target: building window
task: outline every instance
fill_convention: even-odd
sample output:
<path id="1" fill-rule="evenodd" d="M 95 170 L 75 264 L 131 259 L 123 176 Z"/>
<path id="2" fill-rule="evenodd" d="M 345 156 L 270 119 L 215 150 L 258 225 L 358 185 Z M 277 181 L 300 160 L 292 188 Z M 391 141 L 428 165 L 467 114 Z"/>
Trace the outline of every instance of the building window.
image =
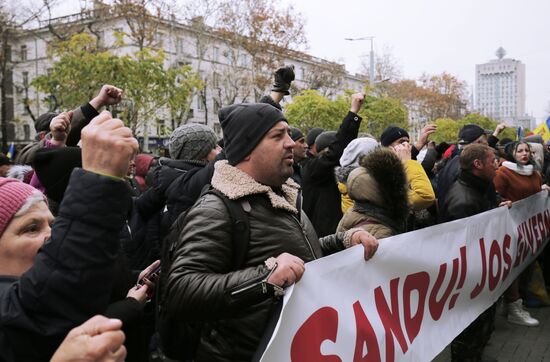
<path id="1" fill-rule="evenodd" d="M 200 93 L 197 97 L 197 109 L 200 110 L 204 110 L 204 96 L 201 94 Z"/>
<path id="2" fill-rule="evenodd" d="M 28 88 L 28 73 L 29 72 L 26 71 L 22 72 L 22 82 L 24 87 L 27 88 Z"/>
<path id="3" fill-rule="evenodd" d="M 215 72 L 214 72 L 212 76 L 212 84 L 214 88 L 219 88 L 219 74 Z"/>
<path id="4" fill-rule="evenodd" d="M 20 57 L 21 61 L 27 61 L 27 46 L 25 45 L 21 45 L 20 50 Z"/>
<path id="5" fill-rule="evenodd" d="M 24 124 L 26 125 L 23 125 L 24 136 L 24 140 L 30 140 L 30 126 L 28 124 Z"/>
<path id="6" fill-rule="evenodd" d="M 164 34 L 161 32 L 157 32 L 155 35 L 155 39 L 158 47 L 162 47 L 163 43 Z"/>
<path id="7" fill-rule="evenodd" d="M 180 37 L 178 37 L 176 41 L 176 52 L 179 54 L 183 54 L 184 46 L 184 39 Z"/>
<path id="8" fill-rule="evenodd" d="M 212 57 L 213 61 L 219 61 L 219 47 L 214 46 L 212 50 Z"/>
<path id="9" fill-rule="evenodd" d="M 218 113 L 219 109 L 220 109 L 220 105 L 218 101 L 214 99 L 213 102 L 213 109 L 214 113 Z"/>

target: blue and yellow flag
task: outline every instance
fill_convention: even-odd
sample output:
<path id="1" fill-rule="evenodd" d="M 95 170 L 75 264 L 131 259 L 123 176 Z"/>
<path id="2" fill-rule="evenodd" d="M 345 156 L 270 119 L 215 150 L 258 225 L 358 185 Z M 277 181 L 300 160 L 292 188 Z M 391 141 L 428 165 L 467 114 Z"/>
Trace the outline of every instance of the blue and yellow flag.
<path id="1" fill-rule="evenodd" d="M 547 124 L 550 119 L 550 116 L 549 119 L 545 122 L 541 123 L 538 127 L 533 130 L 533 133 L 537 135 L 540 135 L 543 139 L 545 144 L 547 143 L 550 138 L 550 130 L 548 124 Z"/>
<path id="2" fill-rule="evenodd" d="M 12 142 L 6 155 L 12 162 L 14 158 L 14 143 Z"/>

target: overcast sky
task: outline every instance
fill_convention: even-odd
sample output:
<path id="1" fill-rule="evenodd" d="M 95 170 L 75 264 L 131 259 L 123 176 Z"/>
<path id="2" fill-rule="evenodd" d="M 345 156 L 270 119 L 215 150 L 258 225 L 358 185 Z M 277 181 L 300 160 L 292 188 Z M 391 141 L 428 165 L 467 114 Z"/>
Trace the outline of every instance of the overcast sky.
<path id="1" fill-rule="evenodd" d="M 388 48 L 401 65 L 403 76 L 417 79 L 422 73 L 437 74 L 446 71 L 467 82 L 469 91 L 473 91 L 475 83 L 475 65 L 495 59 L 495 51 L 500 45 L 507 51 L 507 57 L 522 61 L 526 66 L 526 111 L 541 120 L 547 115 L 550 101 L 550 0 L 340 0 L 281 0 L 287 4 L 292 4 L 306 19 L 306 29 L 309 46 L 308 52 L 316 56 L 345 63 L 347 70 L 353 73 L 360 70 L 361 58 L 367 56 L 370 46 L 370 41 L 345 41 L 344 38 L 375 36 L 374 45 L 376 53 Z M 78 1 L 65 1 L 62 12 L 70 12 L 72 2 L 78 9 Z"/>
<path id="2" fill-rule="evenodd" d="M 400 63 L 404 77 L 417 79 L 423 72 L 434 74 L 446 71 L 467 82 L 471 92 L 475 84 L 475 65 L 496 59 L 495 52 L 500 45 L 507 51 L 507 57 L 522 61 L 526 66 L 526 111 L 541 120 L 546 115 L 550 100 L 550 0 L 386 0 L 301 0 L 289 2 L 306 18 L 307 35 L 309 42 L 309 54 L 345 63 L 349 72 L 358 71 L 362 56 L 367 56 L 370 46 L 370 41 L 345 41 L 344 38 L 374 36 L 375 53 L 388 47 Z"/>

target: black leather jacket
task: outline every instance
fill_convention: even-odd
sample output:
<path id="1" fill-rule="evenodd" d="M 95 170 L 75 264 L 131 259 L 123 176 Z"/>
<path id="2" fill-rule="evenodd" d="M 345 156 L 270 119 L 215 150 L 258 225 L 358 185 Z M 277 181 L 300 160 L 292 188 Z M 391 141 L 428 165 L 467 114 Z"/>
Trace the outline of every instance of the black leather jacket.
<path id="1" fill-rule="evenodd" d="M 292 200 L 296 200 L 298 186 L 289 180 L 278 194 L 265 185 L 238 182 L 243 172 L 219 160 L 211 184 L 231 199 L 246 200 L 250 227 L 250 238 L 246 260 L 241 270 L 233 270 L 232 249 L 232 223 L 222 200 L 211 194 L 204 195 L 187 214 L 182 232 L 178 240 L 173 262 L 167 280 L 166 308 L 168 314 L 181 321 L 209 323 L 202 334 L 195 361 L 249 361 L 257 347 L 276 300 L 273 296 L 275 288 L 265 281 L 269 272 L 263 261 L 286 252 L 297 256 L 306 262 L 343 249 L 343 232 L 319 240 L 305 213 L 297 211 Z"/>
<path id="2" fill-rule="evenodd" d="M 448 191 L 446 198 L 446 202 L 440 212 L 440 217 L 442 222 L 450 221 L 478 214 L 489 210 L 496 207 L 496 197 L 492 182 L 488 182 L 477 177 L 471 173 L 466 171 L 461 171 L 458 178 Z"/>

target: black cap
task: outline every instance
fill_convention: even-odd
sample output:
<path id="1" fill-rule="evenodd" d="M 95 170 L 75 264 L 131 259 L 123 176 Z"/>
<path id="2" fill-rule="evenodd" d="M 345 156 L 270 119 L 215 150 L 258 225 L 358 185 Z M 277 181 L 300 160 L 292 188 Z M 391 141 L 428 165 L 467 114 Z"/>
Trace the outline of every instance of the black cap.
<path id="1" fill-rule="evenodd" d="M 264 103 L 250 104 L 243 103 L 222 108 L 218 114 L 224 137 L 224 150 L 228 161 L 230 165 L 236 165 L 252 152 L 268 131 L 276 124 L 281 121 L 287 122 L 282 112 L 273 106 Z"/>
<path id="2" fill-rule="evenodd" d="M 388 126 L 382 133 L 380 139 L 381 145 L 386 147 L 392 144 L 393 142 L 402 137 L 409 137 L 409 135 L 407 131 L 399 127 L 393 126 Z"/>
<path id="3" fill-rule="evenodd" d="M 50 123 L 52 119 L 58 115 L 58 113 L 50 112 L 42 114 L 38 117 L 35 123 L 35 129 L 37 133 L 42 132 L 49 132 L 50 130 Z"/>
<path id="4" fill-rule="evenodd" d="M 485 134 L 485 133 L 484 129 L 477 125 L 473 124 L 468 124 L 461 128 L 459 132 L 459 137 L 458 143 L 461 144 L 467 144 L 471 143 L 476 140 L 481 136 Z"/>
<path id="5" fill-rule="evenodd" d="M 336 140 L 336 131 L 327 131 L 323 132 L 316 138 L 315 143 L 317 151 L 318 152 L 320 152 L 327 147 Z"/>
<path id="6" fill-rule="evenodd" d="M 324 132 L 324 129 L 319 127 L 314 127 L 316 128 L 313 128 L 307 133 L 306 140 L 307 145 L 311 148 L 315 142 L 317 137 L 323 132 Z"/>

